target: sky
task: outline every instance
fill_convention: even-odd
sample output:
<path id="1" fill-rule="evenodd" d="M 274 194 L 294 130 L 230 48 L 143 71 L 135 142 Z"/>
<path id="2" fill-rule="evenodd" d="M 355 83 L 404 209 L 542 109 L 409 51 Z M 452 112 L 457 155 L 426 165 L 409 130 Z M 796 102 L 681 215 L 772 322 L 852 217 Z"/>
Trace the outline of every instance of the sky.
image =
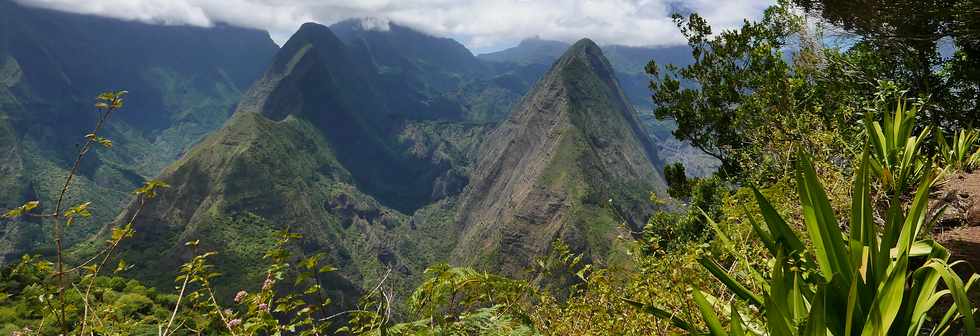
<path id="1" fill-rule="evenodd" d="M 454 38 L 476 53 L 496 51 L 516 45 L 520 40 L 531 37 L 567 41 L 588 37 L 602 44 L 616 44 L 632 46 L 666 46 L 686 43 L 670 17 L 671 13 L 695 11 L 707 18 L 715 29 L 737 27 L 746 19 L 758 18 L 773 0 L 16 0 L 22 4 L 78 13 L 98 15 L 157 24 L 207 26 L 222 23 L 266 30 L 277 43 L 283 44 L 303 22 L 316 22 L 327 25 L 350 18 L 373 18 L 379 29 L 384 29 L 386 22 L 395 22 L 437 36 Z"/>

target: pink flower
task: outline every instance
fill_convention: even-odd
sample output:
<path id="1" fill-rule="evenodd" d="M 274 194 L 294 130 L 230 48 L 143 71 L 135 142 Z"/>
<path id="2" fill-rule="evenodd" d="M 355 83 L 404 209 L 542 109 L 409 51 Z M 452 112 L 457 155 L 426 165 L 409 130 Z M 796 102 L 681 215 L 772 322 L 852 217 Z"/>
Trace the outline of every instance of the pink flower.
<path id="1" fill-rule="evenodd" d="M 243 299 L 247 296 L 247 292 L 243 290 L 241 291 L 240 291 L 235 295 L 234 300 L 235 303 L 241 303 Z"/>
<path id="2" fill-rule="evenodd" d="M 242 321 L 241 319 L 231 319 L 227 324 L 228 328 L 231 329 L 232 329 L 240 325 L 241 325 Z"/>
<path id="3" fill-rule="evenodd" d="M 264 282 L 262 288 L 263 291 L 266 291 L 271 289 L 274 283 L 272 279 L 271 278 L 267 278 Z"/>
<path id="4" fill-rule="evenodd" d="M 264 303 L 262 303 L 258 305 L 258 309 L 261 311 L 269 312 L 268 311 L 269 309 L 268 304 Z"/>

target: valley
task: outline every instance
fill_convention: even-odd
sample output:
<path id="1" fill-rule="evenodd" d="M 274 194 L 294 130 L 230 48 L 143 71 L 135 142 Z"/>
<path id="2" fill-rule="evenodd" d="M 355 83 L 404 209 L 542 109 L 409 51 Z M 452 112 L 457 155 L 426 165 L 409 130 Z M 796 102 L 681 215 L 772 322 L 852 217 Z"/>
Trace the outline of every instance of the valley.
<path id="1" fill-rule="evenodd" d="M 53 108 L 39 112 L 26 103 L 33 92 L 73 92 L 67 97 L 40 98 L 84 111 L 83 97 L 104 87 L 123 87 L 130 92 L 126 108 L 111 126 L 112 150 L 99 151 L 82 173 L 80 189 L 95 194 L 70 194 L 71 198 L 95 200 L 94 218 L 73 228 L 69 242 L 78 257 L 94 251 L 105 234 L 130 214 L 112 212 L 128 202 L 127 190 L 156 177 L 172 186 L 141 215 L 135 239 L 125 245 L 139 278 L 164 287 L 174 274 L 160 274 L 160 269 L 175 269 L 187 254 L 182 244 L 192 237 L 228 256 L 226 281 L 243 284 L 262 276 L 241 266 L 257 263 L 272 231 L 288 228 L 306 235 L 305 253 L 327 252 L 351 288 L 361 287 L 389 268 L 398 270 L 394 281 L 405 281 L 404 290 L 413 289 L 426 266 L 458 256 L 478 229 L 507 215 L 472 215 L 474 194 L 491 195 L 470 183 L 492 184 L 499 179 L 537 180 L 547 178 L 486 175 L 491 163 L 509 161 L 493 142 L 517 141 L 539 143 L 544 139 L 505 140 L 515 120 L 510 111 L 531 108 L 534 88 L 571 46 L 561 42 L 529 40 L 500 53 L 475 56 L 455 40 L 434 37 L 394 23 L 385 31 L 366 28 L 356 19 L 327 26 L 304 24 L 282 48 L 271 47 L 267 37 L 260 52 L 253 46 L 262 34 L 222 27 L 198 29 L 209 34 L 248 34 L 248 40 L 225 36 L 172 42 L 187 46 L 155 49 L 155 59 L 134 54 L 126 72 L 72 69 L 74 60 L 53 59 L 42 65 L 23 64 L 23 35 L 6 34 L 8 69 L 9 95 L 15 105 L 2 110 L 15 125 L 33 124 L 28 116 L 43 116 L 52 122 L 47 130 L 15 132 L 17 146 L 5 161 L 14 174 L 7 188 L 32 188 L 13 194 L 3 205 L 9 207 L 26 196 L 54 194 L 53 181 L 17 176 L 44 163 L 52 171 L 34 175 L 49 179 L 68 172 L 56 167 L 70 158 L 72 140 L 32 134 L 81 134 L 86 126 Z M 580 227 L 572 231 L 554 231 L 569 215 L 556 216 L 548 235 L 522 237 L 535 246 L 508 269 L 519 274 L 536 256 L 546 254 L 552 241 L 572 232 L 602 260 L 615 251 L 608 243 L 618 224 L 600 200 L 617 198 L 635 230 L 651 212 L 646 193 L 665 190 L 658 172 L 663 163 L 657 152 L 669 153 L 669 126 L 647 122 L 634 109 L 650 110 L 641 64 L 661 51 L 610 46 L 619 63 L 601 66 L 598 86 L 614 85 L 605 92 L 567 92 L 547 100 L 598 100 L 605 105 L 568 107 L 588 110 L 580 117 L 560 116 L 566 122 L 590 122 L 553 134 L 587 132 L 526 155 L 531 165 L 581 165 L 581 171 L 546 173 L 575 176 L 562 183 L 574 193 L 560 197 L 539 195 L 520 202 L 531 209 L 557 201 L 573 207 Z M 189 29 L 160 27 L 25 8 L 5 2 L 7 8 L 54 21 L 66 30 L 75 22 L 114 26 L 136 26 L 148 33 L 194 31 Z M 40 248 L 49 233 L 42 222 L 20 228 L 10 221 L 4 235 L 8 260 Z M 627 167 L 604 166 L 618 160 L 579 146 L 614 146 L 620 126 L 632 133 L 627 152 L 639 166 Z M 172 50 L 208 51 L 192 44 L 213 42 L 214 61 L 173 63 L 183 55 L 165 56 Z M 62 68 L 73 82 L 58 84 L 56 75 L 34 75 L 40 82 L 15 81 L 21 72 L 35 73 L 34 67 Z M 575 120 L 607 109 L 620 110 L 625 126 Z M 622 169 L 631 180 L 612 185 L 593 185 Z M 634 182 L 651 185 L 619 196 L 606 193 Z M 59 58 L 67 56 L 59 47 L 39 45 L 37 50 Z M 112 37 L 125 45 L 146 39 L 132 33 Z M 47 153 L 63 159 L 45 163 L 30 159 Z M 604 221 L 602 230 L 593 232 L 584 221 Z M 607 63 L 596 48 L 591 62 Z M 524 191 L 494 190 L 501 197 Z M 229 69 L 245 74 L 229 81 Z M 684 60 L 671 50 L 667 61 Z M 497 262 L 482 262 L 483 267 L 498 268 Z M 82 50 L 101 48 L 77 42 Z M 521 133 L 546 135 L 530 128 Z M 42 20 L 23 21 L 24 28 Z M 472 265 L 470 257 L 455 260 Z M 468 218 L 483 218 L 477 226 Z M 256 61 L 241 62 L 246 55 Z"/>
<path id="2" fill-rule="evenodd" d="M 970 3 L 954 0 L 948 5 L 794 0 L 776 3 L 541 1 L 321 1 L 0 0 L 0 335 L 364 335 L 710 335 L 714 336 L 875 335 L 975 335 L 979 276 L 973 271 L 980 151 L 979 33 Z"/>

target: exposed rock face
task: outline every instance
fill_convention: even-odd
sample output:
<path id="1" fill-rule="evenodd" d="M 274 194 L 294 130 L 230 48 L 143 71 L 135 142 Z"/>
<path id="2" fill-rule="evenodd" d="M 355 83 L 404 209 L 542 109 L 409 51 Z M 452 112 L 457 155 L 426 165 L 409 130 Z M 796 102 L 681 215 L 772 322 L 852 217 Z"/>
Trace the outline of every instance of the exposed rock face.
<path id="1" fill-rule="evenodd" d="M 641 227 L 653 209 L 648 199 L 649 192 L 665 190 L 665 184 L 655 168 L 658 161 L 654 146 L 641 129 L 634 110 L 626 101 L 609 64 L 598 47 L 591 40 L 582 40 L 573 45 L 552 67 L 504 123 L 491 133 L 481 149 L 479 161 L 461 198 L 457 219 L 462 233 L 453 257 L 460 264 L 499 267 L 498 271 L 514 275 L 520 275 L 534 258 L 548 252 L 553 241 L 561 239 L 575 249 L 601 259 L 610 252 L 621 213 L 628 225 L 634 229 Z"/>

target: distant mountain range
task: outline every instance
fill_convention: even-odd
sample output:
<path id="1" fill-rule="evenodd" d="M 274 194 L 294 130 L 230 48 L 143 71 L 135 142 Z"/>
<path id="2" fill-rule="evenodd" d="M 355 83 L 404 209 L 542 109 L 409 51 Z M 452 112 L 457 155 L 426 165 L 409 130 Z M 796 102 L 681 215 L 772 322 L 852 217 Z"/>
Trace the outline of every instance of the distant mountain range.
<path id="1" fill-rule="evenodd" d="M 0 172 L 0 208 L 10 208 L 33 198 L 50 205 L 59 191 L 83 137 L 95 124 L 94 96 L 106 90 L 130 90 L 125 109 L 114 117 L 104 135 L 116 144 L 111 150 L 96 150 L 82 166 L 70 201 L 88 200 L 97 205 L 93 210 L 99 220 L 111 219 L 130 196 L 130 191 L 180 157 L 184 151 L 205 135 L 221 126 L 230 115 L 242 92 L 246 90 L 268 64 L 277 48 L 266 32 L 226 26 L 207 28 L 153 25 L 29 8 L 4 0 L 0 4 Z M 0 261 L 19 257 L 20 253 L 48 246 L 39 244 L 50 236 L 46 224 L 0 221 Z M 90 235 L 98 225 L 76 225 L 68 232 L 69 244 Z"/>
<path id="2" fill-rule="evenodd" d="M 160 178 L 171 185 L 140 214 L 136 236 L 123 247 L 125 259 L 135 266 L 130 274 L 159 286 L 169 286 L 177 266 L 190 256 L 183 242 L 200 239 L 203 247 L 217 250 L 225 288 L 247 287 L 259 282 L 261 258 L 276 230 L 287 229 L 305 234 L 299 253 L 325 252 L 340 270 L 329 282 L 343 301 L 391 268 L 395 287 L 412 288 L 425 267 L 444 260 L 519 275 L 558 238 L 597 261 L 608 261 L 620 251 L 614 244 L 621 215 L 632 230 L 638 230 L 654 208 L 647 196 L 666 189 L 659 172 L 664 164 L 679 159 L 711 165 L 685 144 L 669 138 L 670 124 L 652 120 L 643 66 L 649 61 L 684 63 L 685 48 L 637 48 L 532 40 L 501 52 L 476 56 L 453 39 L 435 37 L 393 23 L 385 31 L 367 28 L 357 19 L 331 25 L 305 24 L 279 49 L 265 32 L 224 26 L 209 28 L 158 26 L 27 8 L 0 0 L 0 188 L 15 191 L 0 196 L 0 207 L 11 207 L 33 198 L 50 204 L 82 137 L 93 120 L 92 98 L 103 89 L 125 89 L 132 92 L 107 134 L 117 146 L 99 150 L 86 161 L 72 201 L 89 200 L 99 206 L 93 221 L 76 225 L 71 233 L 72 255 L 84 255 L 101 245 L 115 218 L 124 218 L 135 209 L 125 206 L 131 190 L 148 178 Z M 0 253 L 8 261 L 27 251 L 44 253 L 50 233 L 46 222 L 0 221 Z"/>

